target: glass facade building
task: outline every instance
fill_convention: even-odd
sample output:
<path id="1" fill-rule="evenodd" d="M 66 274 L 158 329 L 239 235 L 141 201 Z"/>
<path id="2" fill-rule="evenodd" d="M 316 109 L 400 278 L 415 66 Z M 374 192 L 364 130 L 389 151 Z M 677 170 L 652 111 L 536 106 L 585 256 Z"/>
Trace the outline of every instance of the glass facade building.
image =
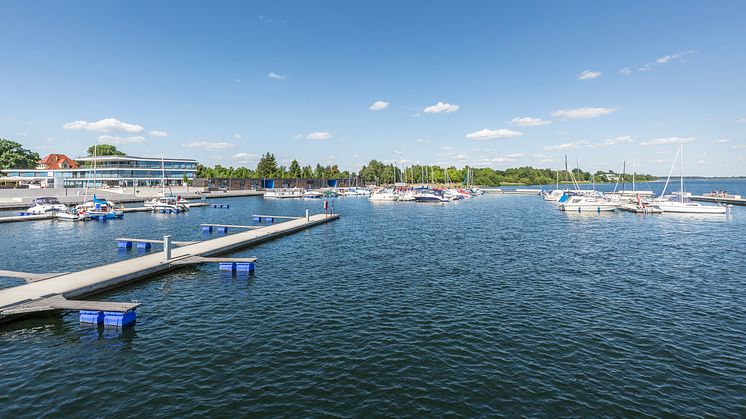
<path id="1" fill-rule="evenodd" d="M 185 177 L 190 182 L 196 177 L 197 161 L 192 159 L 152 158 L 145 158 L 129 156 L 101 156 L 96 158 L 91 157 L 77 158 L 80 168 L 55 170 L 39 169 L 35 170 L 27 169 L 7 169 L 2 171 L 6 177 L 32 182 L 45 182 L 49 184 L 54 183 L 56 187 L 61 187 L 57 184 L 61 180 L 65 187 L 100 187 L 104 186 L 117 187 L 150 186 L 160 186 L 165 178 L 167 185 L 182 185 Z"/>

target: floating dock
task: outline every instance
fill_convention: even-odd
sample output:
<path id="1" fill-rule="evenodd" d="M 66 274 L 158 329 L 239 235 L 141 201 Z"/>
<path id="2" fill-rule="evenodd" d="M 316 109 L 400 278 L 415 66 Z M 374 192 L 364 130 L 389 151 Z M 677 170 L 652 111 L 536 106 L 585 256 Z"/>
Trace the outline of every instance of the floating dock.
<path id="1" fill-rule="evenodd" d="M 0 217 L 0 223 L 21 222 L 51 220 L 56 219 L 55 214 L 39 214 L 37 215 L 18 215 L 14 216 Z M 154 212 L 153 208 L 145 207 L 126 207 L 121 209 L 124 213 L 145 212 Z M 197 202 L 197 203 L 188 204 L 190 208 L 199 207 L 206 207 L 212 204 L 205 202 Z"/>
<path id="2" fill-rule="evenodd" d="M 81 322 L 113 324 L 120 326 L 134 320 L 134 310 L 140 303 L 120 303 L 74 300 L 147 277 L 180 267 L 202 263 L 220 263 L 220 269 L 224 269 L 224 263 L 235 272 L 237 265 L 246 261 L 229 258 L 214 258 L 217 256 L 338 219 L 339 215 L 317 214 L 230 235 L 186 245 L 172 249 L 169 245 L 164 251 L 72 273 L 46 274 L 31 274 L 3 271 L 3 276 L 24 277 L 29 283 L 0 290 L 0 322 L 10 321 L 24 314 L 53 310 L 81 310 Z M 246 270 L 253 270 L 253 260 Z"/>
<path id="3" fill-rule="evenodd" d="M 485 188 L 481 190 L 486 194 L 498 194 L 521 195 L 541 195 L 541 189 L 509 189 L 489 188 Z"/>
<path id="4" fill-rule="evenodd" d="M 709 196 L 693 195 L 688 197 L 693 201 L 709 202 L 716 203 L 736 205 L 742 205 L 740 206 L 746 205 L 746 199 L 742 198 L 728 197 L 717 197 Z"/>

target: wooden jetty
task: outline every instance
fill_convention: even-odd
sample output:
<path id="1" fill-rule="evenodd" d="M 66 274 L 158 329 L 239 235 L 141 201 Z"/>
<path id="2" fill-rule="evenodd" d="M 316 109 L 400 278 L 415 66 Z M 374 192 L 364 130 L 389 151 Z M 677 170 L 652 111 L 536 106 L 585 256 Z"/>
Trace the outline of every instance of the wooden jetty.
<path id="1" fill-rule="evenodd" d="M 164 251 L 76 272 L 56 275 L 25 284 L 0 290 L 0 322 L 9 321 L 25 314 L 54 310 L 81 310 L 81 321 L 122 326 L 134 321 L 134 310 L 140 303 L 105 303 L 94 301 L 74 300 L 115 287 L 131 283 L 140 279 L 180 267 L 201 263 L 220 263 L 223 270 L 223 262 L 235 272 L 239 264 L 246 263 L 248 270 L 253 270 L 253 257 L 247 264 L 245 258 L 224 258 L 216 259 L 217 256 L 283 236 L 340 218 L 338 214 L 332 215 L 318 214 L 243 232 L 183 246 L 173 249 L 168 245 L 164 246 Z M 163 240 L 171 243 L 169 237 Z M 22 273 L 14 272 L 15 276 Z"/>

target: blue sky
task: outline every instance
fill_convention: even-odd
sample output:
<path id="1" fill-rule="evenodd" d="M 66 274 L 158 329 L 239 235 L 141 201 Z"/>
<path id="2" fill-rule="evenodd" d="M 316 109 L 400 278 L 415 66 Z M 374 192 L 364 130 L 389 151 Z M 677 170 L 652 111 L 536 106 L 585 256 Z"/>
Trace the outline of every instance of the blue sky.
<path id="1" fill-rule="evenodd" d="M 284 165 L 296 157 L 303 165 L 319 162 L 356 170 L 370 159 L 501 168 L 521 166 L 563 168 L 565 154 L 586 170 L 621 169 L 622 161 L 635 158 L 639 171 L 667 175 L 677 143 L 685 143 L 685 170 L 688 175 L 746 175 L 746 2 L 608 2 L 586 1 L 528 2 L 339 1 L 195 2 L 140 1 L 48 2 L 7 1 L 0 12 L 0 137 L 13 139 L 40 153 L 61 152 L 75 157 L 96 141 L 114 143 L 131 155 L 193 157 L 206 164 L 255 167 L 258 154 L 273 152 Z"/>

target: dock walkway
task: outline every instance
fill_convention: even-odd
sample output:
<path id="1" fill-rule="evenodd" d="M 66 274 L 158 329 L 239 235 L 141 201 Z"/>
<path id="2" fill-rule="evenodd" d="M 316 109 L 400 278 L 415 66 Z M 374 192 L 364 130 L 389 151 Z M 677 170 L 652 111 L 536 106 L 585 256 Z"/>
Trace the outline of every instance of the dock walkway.
<path id="1" fill-rule="evenodd" d="M 697 201 L 717 203 L 723 204 L 740 205 L 746 205 L 746 199 L 742 198 L 728 197 L 718 197 L 697 195 L 693 195 L 689 197 L 692 201 Z"/>
<path id="2" fill-rule="evenodd" d="M 47 280 L 41 280 L 10 288 L 0 290 L 0 322 L 11 320 L 15 315 L 27 312 L 40 311 L 37 307 L 49 307 L 46 309 L 61 309 L 60 298 L 69 299 L 82 297 L 179 267 L 212 260 L 207 258 L 230 252 L 338 219 L 339 215 L 318 214 L 307 218 L 302 218 L 226 236 L 171 249 L 171 259 L 165 261 L 163 252 L 155 253 L 77 272 L 59 275 Z M 54 304 L 47 303 L 51 298 L 55 298 Z"/>

